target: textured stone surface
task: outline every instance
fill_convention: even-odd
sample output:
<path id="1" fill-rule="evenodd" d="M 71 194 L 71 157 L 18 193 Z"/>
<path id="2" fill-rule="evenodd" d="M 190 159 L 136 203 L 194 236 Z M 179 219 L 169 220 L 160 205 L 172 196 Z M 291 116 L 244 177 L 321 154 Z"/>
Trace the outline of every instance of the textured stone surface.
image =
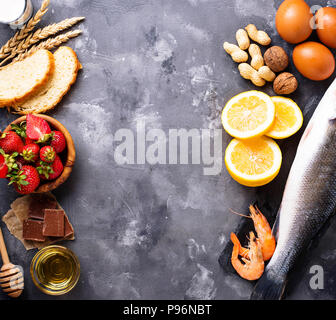
<path id="1" fill-rule="evenodd" d="M 279 142 L 284 156 L 283 166 L 278 177 L 266 187 L 253 189 L 240 186 L 231 179 L 224 167 L 218 176 L 204 176 L 202 165 L 117 165 L 114 160 L 111 136 L 120 128 L 136 129 L 137 120 L 145 120 L 147 128 L 159 128 L 165 131 L 171 128 L 220 128 L 220 112 L 225 102 L 236 93 L 256 88 L 238 75 L 236 66 L 222 48 L 224 40 L 233 42 L 235 31 L 251 22 L 268 32 L 275 44 L 284 46 L 288 53 L 293 48 L 281 40 L 275 31 L 274 16 L 280 1 L 253 0 L 58 0 L 53 2 L 42 24 L 57 22 L 70 16 L 86 16 L 85 22 L 80 25 L 83 35 L 68 44 L 76 50 L 84 68 L 72 90 L 51 114 L 65 125 L 73 136 L 78 154 L 76 165 L 70 179 L 54 193 L 68 214 L 76 233 L 76 241 L 63 243 L 78 255 L 81 265 L 81 278 L 76 288 L 67 295 L 55 299 L 184 299 L 247 299 L 251 291 L 252 284 L 222 270 L 217 260 L 229 239 L 230 232 L 235 229 L 242 218 L 230 213 L 229 208 L 242 213 L 247 213 L 248 204 L 257 200 L 266 215 L 273 215 L 279 206 L 286 179 L 302 130 L 292 138 Z M 336 298 L 335 275 L 336 253 L 334 247 L 336 224 L 331 220 L 331 225 L 323 237 L 304 256 L 292 276 L 288 288 L 288 299 Z M 29 266 L 35 251 L 26 252 L 21 243 L 12 237 L 1 223 L 11 260 L 25 268 L 25 288 L 21 299 L 53 299 L 37 290 L 30 279 Z M 311 82 L 298 76 L 300 87 L 292 97 L 302 108 L 306 125 L 323 93 L 332 79 L 322 82 Z M 325 268 L 325 290 L 315 292 L 309 288 L 309 269 L 316 263 Z M 4 214 L 18 194 L 0 180 L 0 212 Z M 0 129 L 16 117 L 0 109 Z M 8 27 L 0 25 L 0 43 L 4 43 L 13 33 Z M 231 138 L 223 131 L 223 151 Z M 272 94 L 271 85 L 265 87 L 265 92 Z M 289 71 L 297 74 L 291 64 Z M 4 294 L 0 294 L 0 299 L 8 299 Z M 41 2 L 33 1 L 36 8 Z"/>

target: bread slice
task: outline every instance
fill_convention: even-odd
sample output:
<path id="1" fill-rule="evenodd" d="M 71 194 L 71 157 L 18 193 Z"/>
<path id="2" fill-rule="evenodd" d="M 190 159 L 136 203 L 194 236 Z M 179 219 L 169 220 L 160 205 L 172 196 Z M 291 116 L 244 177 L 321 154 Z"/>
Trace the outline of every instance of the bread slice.
<path id="1" fill-rule="evenodd" d="M 14 104 L 23 102 L 41 88 L 48 81 L 54 70 L 54 55 L 49 51 L 42 49 L 32 54 L 23 60 L 8 65 L 0 69 L 0 107 L 9 106 Z"/>
<path id="2" fill-rule="evenodd" d="M 43 113 L 55 107 L 69 90 L 72 84 L 76 81 L 78 70 L 80 69 L 81 65 L 78 60 L 76 54 L 70 47 L 62 46 L 54 53 L 55 63 L 55 70 L 49 81 L 33 96 L 21 104 L 17 104 L 13 105 L 14 109 L 20 114 L 37 113 Z"/>

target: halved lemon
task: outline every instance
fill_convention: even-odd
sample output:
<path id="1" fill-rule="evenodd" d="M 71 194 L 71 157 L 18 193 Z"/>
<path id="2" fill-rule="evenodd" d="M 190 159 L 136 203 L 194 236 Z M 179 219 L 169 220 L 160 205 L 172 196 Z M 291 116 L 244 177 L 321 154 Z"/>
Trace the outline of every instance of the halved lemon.
<path id="1" fill-rule="evenodd" d="M 283 139 L 291 136 L 297 132 L 302 126 L 303 122 L 303 116 L 301 111 L 297 104 L 291 99 L 278 96 L 270 98 L 274 102 L 275 108 L 275 120 L 269 131 L 264 134 L 275 139 Z"/>
<path id="2" fill-rule="evenodd" d="M 227 169 L 234 180 L 243 185 L 253 187 L 261 186 L 267 184 L 275 178 L 279 172 L 282 161 L 282 154 L 280 148 L 274 140 L 273 140 L 264 136 L 248 140 L 243 140 L 233 139 L 229 144 L 225 152 L 225 162 Z"/>
<path id="3" fill-rule="evenodd" d="M 275 116 L 275 107 L 273 102 L 267 94 L 254 90 L 252 91 L 242 92 L 229 100 L 222 111 L 222 123 L 224 128 L 230 135 L 239 139 L 248 139 L 260 136 L 269 130 L 273 123 Z"/>

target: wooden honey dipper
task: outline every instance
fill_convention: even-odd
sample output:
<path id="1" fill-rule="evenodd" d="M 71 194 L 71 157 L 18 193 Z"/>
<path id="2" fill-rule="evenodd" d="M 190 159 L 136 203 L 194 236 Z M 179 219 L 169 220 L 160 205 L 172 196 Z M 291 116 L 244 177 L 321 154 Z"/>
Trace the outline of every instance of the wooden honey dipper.
<path id="1" fill-rule="evenodd" d="M 15 298 L 21 295 L 24 285 L 24 280 L 23 275 L 19 268 L 11 263 L 10 262 L 6 248 L 3 236 L 1 229 L 0 230 L 0 250 L 2 258 L 3 264 L 0 270 L 0 285 L 5 293 L 7 293 L 10 297 Z"/>

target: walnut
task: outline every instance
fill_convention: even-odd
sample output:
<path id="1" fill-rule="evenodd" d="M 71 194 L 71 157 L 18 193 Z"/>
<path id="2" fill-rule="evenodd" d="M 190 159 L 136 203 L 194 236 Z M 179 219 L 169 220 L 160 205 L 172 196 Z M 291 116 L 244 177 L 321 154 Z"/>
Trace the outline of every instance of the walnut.
<path id="1" fill-rule="evenodd" d="M 286 69 L 289 63 L 289 59 L 287 54 L 283 48 L 278 46 L 273 46 L 266 50 L 266 51 L 264 55 L 264 59 L 266 64 L 272 71 L 276 72 L 280 72 Z"/>
<path id="2" fill-rule="evenodd" d="M 297 88 L 298 86 L 298 82 L 294 75 L 292 74 L 287 72 L 283 72 L 276 77 L 273 84 L 273 88 L 276 94 L 282 95 L 285 94 L 290 94 L 294 92 Z"/>

